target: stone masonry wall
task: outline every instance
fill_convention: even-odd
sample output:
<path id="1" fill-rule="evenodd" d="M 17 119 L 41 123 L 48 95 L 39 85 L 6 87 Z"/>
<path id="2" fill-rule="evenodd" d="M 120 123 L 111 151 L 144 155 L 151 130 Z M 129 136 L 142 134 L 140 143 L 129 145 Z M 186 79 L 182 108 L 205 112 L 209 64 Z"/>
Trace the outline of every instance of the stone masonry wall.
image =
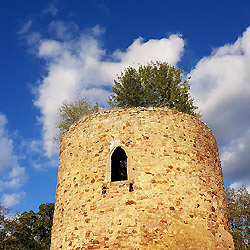
<path id="1" fill-rule="evenodd" d="M 183 113 L 163 108 L 135 108 L 131 109 L 108 110 L 84 117 L 70 128 L 63 136 L 60 149 L 59 167 L 51 250 L 65 249 L 69 250 L 92 249 L 200 249 L 234 249 L 232 238 L 229 231 L 221 166 L 215 137 L 209 128 L 204 123 L 193 117 Z M 124 149 L 128 158 L 128 181 L 110 182 L 110 158 L 113 151 L 118 145 Z M 134 192 L 129 192 L 129 183 L 133 183 Z M 102 194 L 102 186 L 107 186 L 107 194 Z"/>

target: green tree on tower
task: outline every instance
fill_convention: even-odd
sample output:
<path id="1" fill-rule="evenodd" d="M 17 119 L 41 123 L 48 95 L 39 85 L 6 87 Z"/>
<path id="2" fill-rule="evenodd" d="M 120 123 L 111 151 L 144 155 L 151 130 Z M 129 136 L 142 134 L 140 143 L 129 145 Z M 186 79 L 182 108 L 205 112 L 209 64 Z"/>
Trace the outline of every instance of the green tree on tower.
<path id="1" fill-rule="evenodd" d="M 137 69 L 129 67 L 117 77 L 117 80 L 114 80 L 114 84 L 111 88 L 113 92 L 110 96 L 109 103 L 112 107 L 138 107 L 140 106 L 145 107 L 149 106 L 174 108 L 182 112 L 199 117 L 200 115 L 194 112 L 198 107 L 194 106 L 193 101 L 189 93 L 190 86 L 188 84 L 188 80 L 183 80 L 183 70 L 170 65 L 165 62 L 151 62 L 145 66 L 141 66 Z"/>

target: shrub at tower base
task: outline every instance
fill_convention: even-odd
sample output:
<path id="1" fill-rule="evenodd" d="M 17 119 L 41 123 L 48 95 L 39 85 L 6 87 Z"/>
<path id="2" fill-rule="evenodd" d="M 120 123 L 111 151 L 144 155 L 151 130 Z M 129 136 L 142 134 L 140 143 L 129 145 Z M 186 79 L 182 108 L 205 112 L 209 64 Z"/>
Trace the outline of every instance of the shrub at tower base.
<path id="1" fill-rule="evenodd" d="M 229 231 L 222 171 L 215 137 L 209 128 L 198 119 L 190 115 L 165 108 L 135 108 L 111 110 L 103 110 L 97 113 L 86 116 L 70 127 L 61 140 L 58 177 L 54 218 L 52 234 L 51 250 L 64 249 L 171 249 L 234 249 L 233 241 Z"/>

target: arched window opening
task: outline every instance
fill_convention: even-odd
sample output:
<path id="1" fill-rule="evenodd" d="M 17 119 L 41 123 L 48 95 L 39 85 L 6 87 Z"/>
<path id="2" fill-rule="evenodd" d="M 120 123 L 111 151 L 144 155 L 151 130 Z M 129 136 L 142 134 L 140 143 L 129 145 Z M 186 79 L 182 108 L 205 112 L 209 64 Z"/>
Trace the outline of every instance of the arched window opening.
<path id="1" fill-rule="evenodd" d="M 111 182 L 127 180 L 128 179 L 127 174 L 127 156 L 125 152 L 121 147 L 117 147 L 114 151 L 111 157 Z"/>

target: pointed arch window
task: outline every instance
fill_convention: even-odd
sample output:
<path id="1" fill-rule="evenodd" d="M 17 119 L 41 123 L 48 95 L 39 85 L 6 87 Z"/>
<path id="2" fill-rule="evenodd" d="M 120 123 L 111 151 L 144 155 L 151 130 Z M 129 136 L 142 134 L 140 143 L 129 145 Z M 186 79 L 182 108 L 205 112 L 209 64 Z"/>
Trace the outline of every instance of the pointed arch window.
<path id="1" fill-rule="evenodd" d="M 117 147 L 114 151 L 111 157 L 111 182 L 119 181 L 128 180 L 127 167 L 127 157 L 126 153 L 121 147 Z"/>

